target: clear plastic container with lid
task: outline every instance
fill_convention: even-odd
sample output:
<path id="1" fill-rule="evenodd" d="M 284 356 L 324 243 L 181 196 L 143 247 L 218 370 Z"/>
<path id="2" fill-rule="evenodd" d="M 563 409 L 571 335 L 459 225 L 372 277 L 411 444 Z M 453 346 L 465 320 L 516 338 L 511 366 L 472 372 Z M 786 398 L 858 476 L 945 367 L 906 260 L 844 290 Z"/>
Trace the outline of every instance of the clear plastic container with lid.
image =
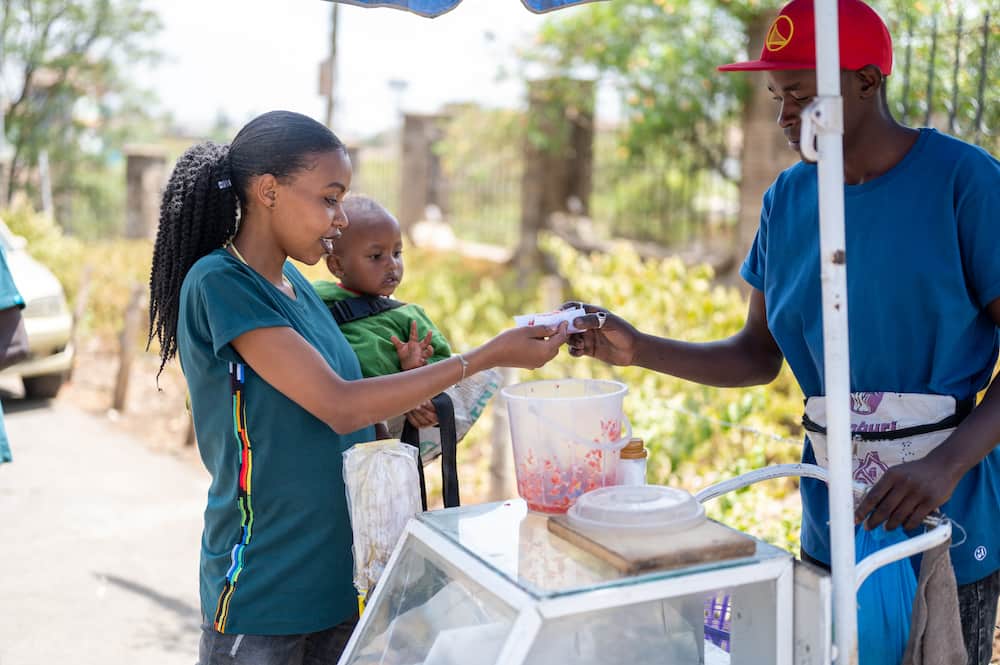
<path id="1" fill-rule="evenodd" d="M 597 489 L 582 495 L 567 513 L 570 524 L 587 529 L 614 530 L 631 533 L 654 531 L 658 533 L 683 531 L 701 525 L 706 519 L 704 508 L 691 494 L 681 489 L 656 485 L 616 486 Z"/>

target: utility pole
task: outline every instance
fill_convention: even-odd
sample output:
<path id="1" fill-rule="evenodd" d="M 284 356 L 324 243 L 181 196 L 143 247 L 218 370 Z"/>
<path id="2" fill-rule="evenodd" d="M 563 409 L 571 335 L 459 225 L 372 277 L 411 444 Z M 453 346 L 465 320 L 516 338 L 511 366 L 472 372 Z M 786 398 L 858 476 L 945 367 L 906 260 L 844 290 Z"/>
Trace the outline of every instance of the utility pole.
<path id="1" fill-rule="evenodd" d="M 326 95 L 327 99 L 325 123 L 331 130 L 333 126 L 335 99 L 337 56 L 338 23 L 339 3 L 332 1 L 331 16 L 330 51 L 329 58 L 325 64 L 328 69 L 326 83 Z"/>
<path id="2" fill-rule="evenodd" d="M 408 87 L 408 81 L 401 79 L 392 79 L 387 82 L 388 86 L 393 93 L 394 102 L 394 106 L 396 114 L 396 119 L 402 127 L 403 118 L 402 103 L 403 95 Z"/>

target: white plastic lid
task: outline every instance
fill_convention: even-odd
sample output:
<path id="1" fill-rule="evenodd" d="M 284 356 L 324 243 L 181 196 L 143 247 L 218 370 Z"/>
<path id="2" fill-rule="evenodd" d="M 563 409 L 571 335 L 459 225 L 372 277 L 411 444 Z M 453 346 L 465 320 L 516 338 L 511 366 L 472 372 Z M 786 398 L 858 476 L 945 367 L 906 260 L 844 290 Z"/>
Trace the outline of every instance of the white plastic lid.
<path id="1" fill-rule="evenodd" d="M 581 528 L 604 530 L 674 532 L 686 530 L 702 524 L 706 520 L 704 508 L 691 494 L 681 489 L 656 485 L 612 486 L 596 489 L 581 495 L 567 513 L 570 523 Z"/>

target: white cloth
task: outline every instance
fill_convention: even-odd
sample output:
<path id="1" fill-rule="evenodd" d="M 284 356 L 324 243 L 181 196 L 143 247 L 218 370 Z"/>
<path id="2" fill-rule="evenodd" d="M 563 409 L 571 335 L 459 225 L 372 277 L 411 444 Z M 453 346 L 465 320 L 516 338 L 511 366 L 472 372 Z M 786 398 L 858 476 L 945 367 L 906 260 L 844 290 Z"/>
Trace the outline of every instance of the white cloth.
<path id="1" fill-rule="evenodd" d="M 955 414 L 957 401 L 950 396 L 903 393 L 875 392 L 851 393 L 851 430 L 853 434 L 869 433 L 865 440 L 855 435 L 852 440 L 853 476 L 855 481 L 869 486 L 875 484 L 890 467 L 921 459 L 944 441 L 954 431 L 953 427 L 932 432 L 896 438 L 896 434 L 901 430 L 938 423 Z M 827 420 L 825 397 L 819 396 L 807 399 L 805 413 L 807 419 L 825 429 Z M 826 434 L 807 431 L 807 435 L 812 443 L 817 463 L 826 468 L 829 460 Z M 885 439 L 869 440 L 870 433 L 885 432 Z"/>

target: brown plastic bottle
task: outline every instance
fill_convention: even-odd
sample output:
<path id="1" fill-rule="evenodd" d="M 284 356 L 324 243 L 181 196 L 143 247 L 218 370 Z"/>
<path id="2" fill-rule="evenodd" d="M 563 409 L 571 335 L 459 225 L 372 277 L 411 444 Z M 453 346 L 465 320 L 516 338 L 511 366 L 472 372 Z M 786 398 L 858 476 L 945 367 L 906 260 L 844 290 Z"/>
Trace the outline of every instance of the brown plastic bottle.
<path id="1" fill-rule="evenodd" d="M 617 480 L 617 485 L 646 485 L 646 461 L 648 454 L 642 438 L 633 437 L 625 447 L 619 453 L 620 458 L 618 463 Z"/>

